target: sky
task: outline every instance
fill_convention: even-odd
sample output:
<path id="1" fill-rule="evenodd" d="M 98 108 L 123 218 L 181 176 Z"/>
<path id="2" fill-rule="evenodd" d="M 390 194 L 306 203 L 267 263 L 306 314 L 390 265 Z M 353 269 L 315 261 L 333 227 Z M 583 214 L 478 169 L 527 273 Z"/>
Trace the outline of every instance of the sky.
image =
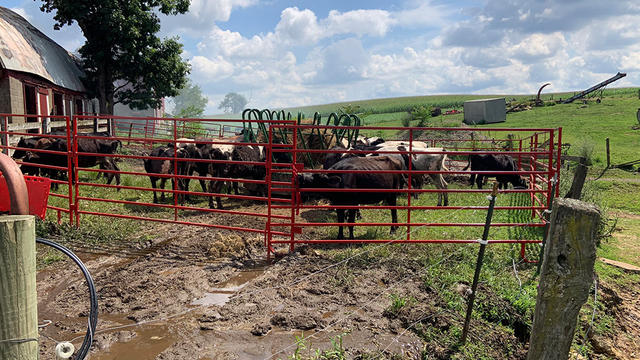
<path id="1" fill-rule="evenodd" d="M 249 101 L 247 107 L 271 109 L 377 98 L 445 94 L 534 94 L 543 83 L 551 82 L 546 92 L 583 90 L 620 72 L 626 72 L 628 76 L 615 83 L 614 87 L 639 86 L 640 77 L 640 2 L 636 0 L 453 0 L 412 0 L 298 1 L 276 0 L 191 0 L 190 12 L 177 16 L 161 16 L 161 37 L 178 37 L 184 45 L 183 58 L 191 64 L 191 78 L 209 99 L 206 114 L 219 114 L 218 105 L 229 91 L 239 93 Z M 2 6 L 11 8 L 69 51 L 74 51 L 84 43 L 84 37 L 76 24 L 54 31 L 52 15 L 40 12 L 38 0 L 1 0 Z"/>

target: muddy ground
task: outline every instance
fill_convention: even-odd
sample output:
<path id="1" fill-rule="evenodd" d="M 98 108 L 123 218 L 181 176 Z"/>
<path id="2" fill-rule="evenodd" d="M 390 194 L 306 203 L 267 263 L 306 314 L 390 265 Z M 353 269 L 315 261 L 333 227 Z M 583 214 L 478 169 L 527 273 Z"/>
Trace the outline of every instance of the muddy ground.
<path id="1" fill-rule="evenodd" d="M 314 354 L 315 349 L 330 349 L 340 337 L 348 358 L 364 359 L 419 358 L 421 354 L 428 354 L 429 358 L 446 359 L 452 357 L 451 348 L 440 339 L 428 336 L 428 328 L 443 333 L 460 326 L 463 320 L 458 313 L 446 310 L 447 305 L 436 289 L 426 287 L 422 279 L 429 276 L 428 269 L 408 258 L 404 261 L 352 262 L 347 267 L 317 248 L 303 246 L 270 264 L 266 263 L 262 235 L 168 224 L 148 224 L 144 230 L 155 235 L 154 240 L 135 245 L 101 249 L 105 253 L 95 253 L 95 247 L 79 253 L 93 275 L 99 298 L 99 320 L 90 359 L 287 359 L 297 352 L 305 356 Z M 53 359 L 54 341 L 71 340 L 79 348 L 86 328 L 89 305 L 86 284 L 72 263 L 61 261 L 50 266 L 38 273 L 39 320 L 53 320 L 50 325 L 41 330 L 41 359 Z M 638 287 L 617 288 L 614 284 L 601 284 L 602 299 L 617 319 L 613 338 L 591 338 L 603 358 L 636 359 L 640 356 Z M 500 326 L 483 323 L 472 326 L 471 339 L 482 340 L 495 358 L 522 359 L 526 357 L 527 329 L 504 330 Z M 413 300 L 413 305 L 396 311 L 390 308 L 390 294 L 401 294 Z M 200 220 L 224 224 L 235 221 L 222 215 L 207 214 Z M 502 299 L 493 299 L 501 311 L 512 311 Z M 303 335 L 310 338 L 300 345 L 295 338 Z M 466 296 L 465 285 L 461 284 L 460 297 Z"/>

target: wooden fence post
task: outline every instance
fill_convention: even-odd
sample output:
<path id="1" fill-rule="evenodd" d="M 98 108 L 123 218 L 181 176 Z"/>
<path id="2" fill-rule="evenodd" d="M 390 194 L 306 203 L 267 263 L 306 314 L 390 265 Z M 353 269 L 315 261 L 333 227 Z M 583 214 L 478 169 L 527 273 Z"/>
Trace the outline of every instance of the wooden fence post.
<path id="1" fill-rule="evenodd" d="M 580 200 L 582 191 L 587 176 L 588 168 L 586 164 L 586 158 L 582 157 L 578 157 L 578 165 L 575 171 L 571 187 L 567 194 L 566 193 L 565 198 L 570 198 Z"/>
<path id="2" fill-rule="evenodd" d="M 0 359 L 6 359 L 29 360 L 38 358 L 38 330 L 36 284 L 36 265 L 35 224 L 34 217 L 29 215 L 9 215 L 0 217 Z"/>
<path id="3" fill-rule="evenodd" d="M 607 164 L 607 168 L 610 168 L 611 164 L 610 161 L 610 140 L 607 136 L 606 141 L 606 154 Z"/>
<path id="4" fill-rule="evenodd" d="M 586 302 L 593 279 L 594 267 L 596 256 L 596 233 L 600 218 L 600 212 L 596 206 L 572 199 L 557 199 L 553 206 L 551 226 L 545 248 L 528 355 L 527 360 L 550 359 L 567 359 L 577 323 L 577 318 L 581 307 Z"/>

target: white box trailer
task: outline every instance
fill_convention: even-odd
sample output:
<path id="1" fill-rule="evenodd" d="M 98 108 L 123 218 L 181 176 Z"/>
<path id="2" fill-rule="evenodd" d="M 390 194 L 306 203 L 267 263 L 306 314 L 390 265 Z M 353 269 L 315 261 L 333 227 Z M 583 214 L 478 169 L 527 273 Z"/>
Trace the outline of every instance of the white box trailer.
<path id="1" fill-rule="evenodd" d="M 472 100 L 464 102 L 464 123 L 471 125 L 478 124 L 484 124 L 504 122 L 506 121 L 506 103 L 505 98 L 495 98 L 491 99 L 484 99 Z"/>

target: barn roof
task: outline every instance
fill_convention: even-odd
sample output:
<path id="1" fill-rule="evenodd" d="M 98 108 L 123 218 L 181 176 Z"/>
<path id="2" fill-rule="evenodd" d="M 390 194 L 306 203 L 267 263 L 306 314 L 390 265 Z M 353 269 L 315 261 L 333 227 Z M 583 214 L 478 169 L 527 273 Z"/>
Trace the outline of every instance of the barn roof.
<path id="1" fill-rule="evenodd" d="M 61 87 L 80 92 L 86 91 L 80 79 L 83 73 L 71 54 L 37 29 L 22 17 L 16 13 L 0 5 L 0 67 L 10 70 L 18 71 L 37 75 Z"/>

